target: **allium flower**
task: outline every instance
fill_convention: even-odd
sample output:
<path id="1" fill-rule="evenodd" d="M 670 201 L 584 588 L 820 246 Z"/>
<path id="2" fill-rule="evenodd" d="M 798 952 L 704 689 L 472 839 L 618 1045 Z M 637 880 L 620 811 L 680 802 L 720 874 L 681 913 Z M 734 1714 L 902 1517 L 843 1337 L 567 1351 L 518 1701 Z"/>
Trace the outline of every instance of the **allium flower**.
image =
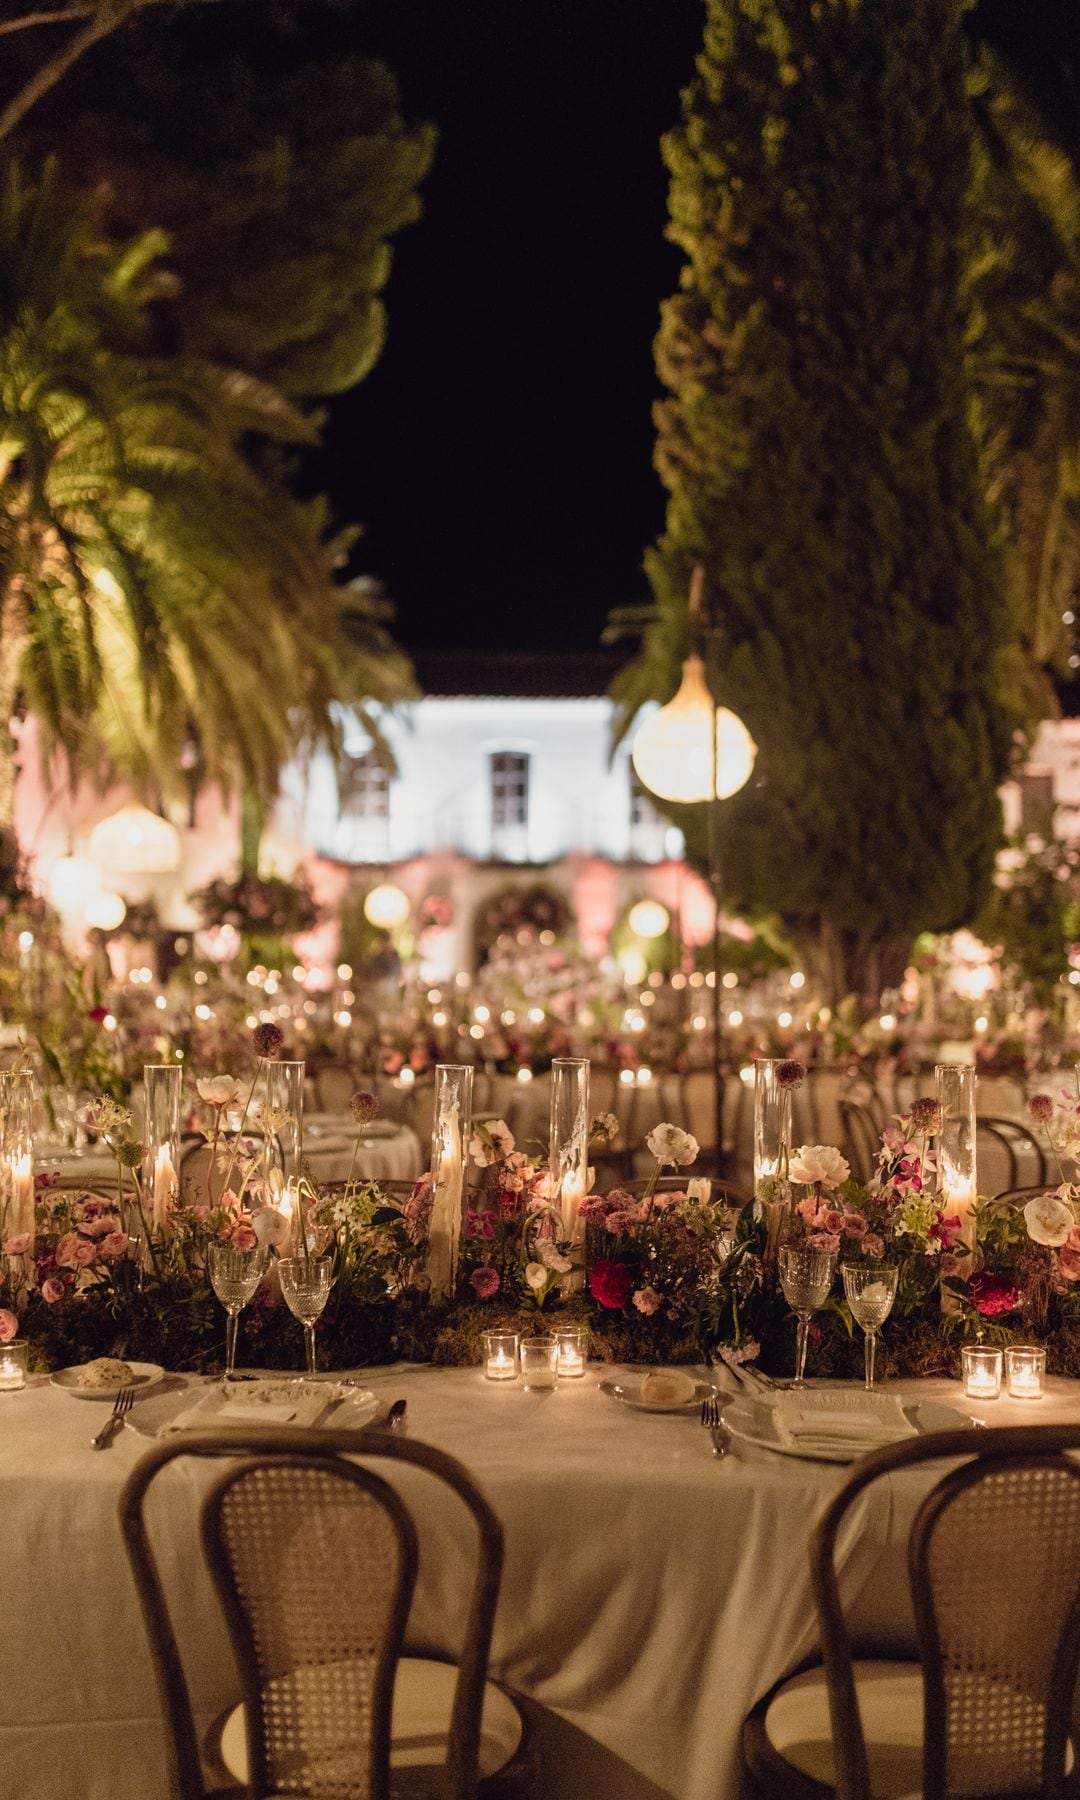
<path id="1" fill-rule="evenodd" d="M 242 1098 L 243 1091 L 239 1082 L 232 1076 L 225 1074 L 197 1080 L 196 1085 L 199 1097 L 207 1104 L 216 1108 L 221 1108 L 237 1104 Z"/>
<path id="2" fill-rule="evenodd" d="M 280 1027 L 272 1022 L 265 1022 L 258 1025 L 252 1033 L 252 1044 L 257 1056 L 265 1060 L 273 1060 L 279 1057 L 284 1041 L 284 1035 Z"/>
<path id="3" fill-rule="evenodd" d="M 352 1095 L 349 1104 L 349 1109 L 354 1120 L 361 1125 L 369 1123 L 378 1116 L 380 1109 L 380 1101 L 376 1095 L 367 1091 L 358 1091 Z"/>
<path id="4" fill-rule="evenodd" d="M 18 1321 L 16 1315 L 8 1309 L 0 1309 L 0 1344 L 9 1342 L 17 1335 L 18 1327 Z"/>
<path id="5" fill-rule="evenodd" d="M 940 1133 L 943 1121 L 942 1106 L 938 1100 L 930 1096 L 922 1096 L 915 1100 L 910 1111 L 910 1128 L 915 1134 L 928 1136 Z"/>
<path id="6" fill-rule="evenodd" d="M 794 1090 L 800 1087 L 806 1076 L 806 1066 L 797 1060 L 788 1058 L 779 1062 L 775 1071 L 775 1079 L 778 1086 L 783 1090 Z"/>
<path id="7" fill-rule="evenodd" d="M 827 1145 L 802 1145 L 791 1156 L 788 1172 L 791 1180 L 797 1184 L 821 1186 L 830 1192 L 850 1178 L 850 1165 L 837 1148 Z"/>
<path id="8" fill-rule="evenodd" d="M 145 1153 L 144 1145 L 140 1141 L 132 1139 L 125 1139 L 114 1146 L 114 1153 L 118 1162 L 126 1169 L 136 1169 L 140 1167 L 143 1161 Z"/>
<path id="9" fill-rule="evenodd" d="M 698 1155 L 699 1147 L 697 1140 L 689 1133 L 671 1123 L 662 1123 L 655 1127 L 646 1140 L 646 1146 L 661 1166 L 668 1165 L 682 1167 L 692 1164 Z"/>
<path id="10" fill-rule="evenodd" d="M 1072 1207 L 1057 1194 L 1047 1193 L 1030 1200 L 1023 1209 L 1025 1224 L 1028 1236 L 1035 1242 L 1048 1247 L 1057 1248 L 1064 1245 L 1076 1223 Z"/>
<path id="11" fill-rule="evenodd" d="M 1041 1093 L 1031 1096 L 1028 1102 L 1028 1111 L 1030 1116 L 1035 1123 L 1045 1126 L 1051 1122 L 1054 1112 L 1054 1102 L 1050 1095 Z"/>
<path id="12" fill-rule="evenodd" d="M 470 1283 L 478 1297 L 483 1300 L 490 1298 L 497 1292 L 500 1286 L 500 1275 L 496 1269 L 489 1267 L 482 1267 L 474 1270 L 470 1278 Z"/>
<path id="13" fill-rule="evenodd" d="M 658 1310 L 662 1303 L 662 1297 L 652 1286 L 646 1286 L 636 1292 L 633 1296 L 633 1304 L 643 1315 L 650 1316 Z"/>

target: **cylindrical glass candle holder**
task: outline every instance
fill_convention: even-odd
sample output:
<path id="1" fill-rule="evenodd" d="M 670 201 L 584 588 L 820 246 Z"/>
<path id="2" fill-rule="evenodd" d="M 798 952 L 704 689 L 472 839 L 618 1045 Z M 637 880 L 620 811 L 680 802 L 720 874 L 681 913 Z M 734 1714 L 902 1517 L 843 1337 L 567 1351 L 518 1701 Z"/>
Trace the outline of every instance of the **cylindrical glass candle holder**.
<path id="1" fill-rule="evenodd" d="M 1046 1369 L 1046 1352 L 1044 1348 L 1033 1346 L 1009 1346 L 1004 1351 L 1005 1376 L 1007 1391 L 1010 1397 L 1024 1399 L 1041 1398 L 1044 1392 Z"/>
<path id="2" fill-rule="evenodd" d="M 4 1237 L 35 1233 L 35 1206 L 33 1132 L 34 1086 L 30 1071 L 5 1072 L 0 1079 L 0 1194 L 2 1198 L 2 1227 Z"/>
<path id="3" fill-rule="evenodd" d="M 303 1113 L 305 1062 L 301 1060 L 267 1061 L 265 1068 L 264 1108 L 263 1115 L 267 1158 L 271 1166 L 276 1162 L 281 1168 L 287 1188 L 295 1188 L 300 1181 L 303 1146 Z"/>
<path id="4" fill-rule="evenodd" d="M 562 1218 L 564 1236 L 572 1243 L 579 1243 L 581 1236 L 579 1209 L 588 1189 L 589 1060 L 576 1058 L 555 1058 L 552 1063 L 551 1077 L 549 1149 L 552 1199 Z"/>
<path id="5" fill-rule="evenodd" d="M 981 1345 L 967 1345 L 962 1348 L 962 1371 L 963 1391 L 966 1398 L 984 1400 L 998 1398 L 1002 1383 L 1003 1361 L 1002 1350 L 997 1347 Z"/>
<path id="6" fill-rule="evenodd" d="M 791 1138 L 791 1089 L 780 1086 L 776 1078 L 781 1059 L 758 1058 L 754 1066 L 754 1194 L 758 1197 L 763 1183 L 786 1177 Z"/>
<path id="7" fill-rule="evenodd" d="M 454 1291 L 466 1180 L 466 1170 L 471 1124 L 473 1073 L 471 1065 L 436 1065 L 431 1160 L 433 1191 L 426 1269 L 433 1291 Z"/>
<path id="8" fill-rule="evenodd" d="M 143 1193 L 149 1207 L 149 1220 L 158 1232 L 165 1233 L 179 1190 L 178 1182 L 181 1112 L 182 1066 L 178 1064 L 144 1064 L 144 1137 Z"/>
<path id="9" fill-rule="evenodd" d="M 557 1374 L 560 1379 L 580 1379 L 585 1375 L 589 1344 L 589 1334 L 586 1328 L 562 1328 L 555 1332 L 557 1348 Z"/>
<path id="10" fill-rule="evenodd" d="M 520 1346 L 520 1362 L 522 1382 L 525 1389 L 541 1391 L 555 1389 L 559 1349 L 557 1340 L 550 1336 L 523 1339 Z"/>
<path id="11" fill-rule="evenodd" d="M 517 1379 L 519 1371 L 519 1334 L 510 1332 L 488 1332 L 483 1334 L 484 1364 L 484 1375 L 487 1380 L 502 1382 L 511 1382 Z"/>
<path id="12" fill-rule="evenodd" d="M 976 1072 L 971 1064 L 935 1066 L 936 1092 L 942 1111 L 942 1124 L 938 1144 L 938 1156 L 942 1198 L 947 1214 L 959 1214 L 962 1222 L 961 1239 L 971 1245 L 974 1221 L 971 1213 L 977 1196 L 976 1144 Z"/>
<path id="13" fill-rule="evenodd" d="M 0 1392 L 15 1392 L 26 1387 L 28 1343 L 24 1340 L 15 1339 L 0 1346 Z"/>

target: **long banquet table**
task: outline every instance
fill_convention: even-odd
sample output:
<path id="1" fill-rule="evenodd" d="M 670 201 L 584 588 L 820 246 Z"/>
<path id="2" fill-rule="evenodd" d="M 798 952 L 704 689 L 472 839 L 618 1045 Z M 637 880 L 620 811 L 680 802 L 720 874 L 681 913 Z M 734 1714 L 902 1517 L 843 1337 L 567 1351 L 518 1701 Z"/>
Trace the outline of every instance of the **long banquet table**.
<path id="1" fill-rule="evenodd" d="M 479 1371 L 408 1367 L 359 1372 L 383 1400 L 406 1396 L 410 1432 L 459 1456 L 479 1480 L 506 1526 L 506 1560 L 493 1649 L 492 1672 L 539 1704 L 536 1800 L 725 1800 L 736 1795 L 738 1726 L 756 1698 L 810 1655 L 816 1640 L 805 1547 L 817 1508 L 845 1471 L 743 1447 L 719 1461 L 695 1418 L 627 1411 L 598 1391 L 596 1370 L 548 1395 L 485 1383 Z M 0 1619 L 4 1651 L 0 1698 L 0 1791 L 14 1800 L 160 1800 L 162 1739 L 151 1668 L 117 1524 L 117 1494 L 147 1442 L 129 1428 L 100 1454 L 87 1443 L 105 1413 L 36 1377 L 22 1394 L 0 1394 L 0 1522 L 4 1543 Z M 230 1653 L 194 1545 L 193 1518 L 208 1467 L 183 1460 L 167 1473 L 153 1519 L 199 1715 L 206 1722 L 237 1697 Z M 912 1472 L 875 1487 L 853 1513 L 842 1547 L 842 1580 L 860 1640 L 881 1650 L 910 1649 L 913 1635 L 902 1576 L 905 1529 L 931 1477 Z M 398 1470 L 420 1524 L 423 1563 L 408 1636 L 413 1647 L 453 1652 L 468 1534 L 456 1502 L 435 1497 L 426 1475 Z M 1080 1383 L 1053 1379 L 1042 1402 L 998 1401 L 966 1408 L 991 1425 L 1080 1418 Z M 897 1383 L 894 1390 L 963 1406 L 956 1382 Z"/>

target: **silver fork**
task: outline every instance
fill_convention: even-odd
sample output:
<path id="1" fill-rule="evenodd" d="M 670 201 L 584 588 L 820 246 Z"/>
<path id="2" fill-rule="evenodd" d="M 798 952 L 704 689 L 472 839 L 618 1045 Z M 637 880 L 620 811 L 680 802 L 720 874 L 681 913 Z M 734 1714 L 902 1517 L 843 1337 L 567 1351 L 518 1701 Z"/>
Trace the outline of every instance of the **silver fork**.
<path id="1" fill-rule="evenodd" d="M 124 1420 L 133 1403 L 135 1387 L 129 1385 L 121 1388 L 116 1394 L 112 1411 L 101 1430 L 90 1441 L 92 1448 L 99 1449 L 106 1447 L 111 1441 L 113 1436 Z"/>
<path id="2" fill-rule="evenodd" d="M 700 1411 L 700 1424 L 710 1432 L 714 1457 L 724 1457 L 730 1446 L 730 1435 L 723 1423 L 719 1399 L 714 1395 L 702 1399 Z"/>

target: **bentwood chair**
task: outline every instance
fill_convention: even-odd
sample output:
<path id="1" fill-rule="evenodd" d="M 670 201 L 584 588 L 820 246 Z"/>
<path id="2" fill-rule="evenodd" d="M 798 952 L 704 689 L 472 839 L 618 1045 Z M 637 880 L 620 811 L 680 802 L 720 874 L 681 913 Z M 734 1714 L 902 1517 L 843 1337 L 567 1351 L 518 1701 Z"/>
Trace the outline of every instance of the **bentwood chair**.
<path id="1" fill-rule="evenodd" d="M 879 1131 L 873 1114 L 869 1107 L 856 1101 L 841 1098 L 839 1106 L 843 1127 L 843 1148 L 853 1176 L 859 1181 L 868 1182 L 873 1175 L 879 1146 Z"/>
<path id="2" fill-rule="evenodd" d="M 734 1210 L 740 1210 L 750 1203 L 750 1197 L 733 1184 L 713 1177 L 711 1181 L 711 1198 L 714 1203 L 721 1203 Z M 684 1176 L 664 1176 L 657 1179 L 653 1191 L 659 1193 L 685 1193 L 688 1179 L 693 1178 L 689 1171 Z M 650 1184 L 648 1178 L 638 1178 L 620 1184 L 620 1190 L 637 1199 L 643 1198 Z"/>
<path id="3" fill-rule="evenodd" d="M 1080 1652 L 1080 1462 L 1080 1424 L 947 1432 L 908 1440 L 864 1457 L 824 1510 L 811 1541 L 810 1560 L 824 1661 L 780 1683 L 755 1708 L 743 1728 L 743 1761 L 758 1795 L 774 1800 L 964 1800 L 993 1795 L 1018 1800 L 1061 1800 L 1078 1792 L 1068 1726 Z M 917 1509 L 908 1544 L 908 1566 L 920 1660 L 854 1660 L 840 1597 L 835 1553 L 852 1508 L 872 1482 L 932 1462 L 951 1464 Z"/>
<path id="4" fill-rule="evenodd" d="M 266 1800 L 283 1794 L 310 1800 L 413 1800 L 511 1800 L 526 1790 L 523 1716 L 513 1698 L 486 1675 L 502 1562 L 502 1529 L 489 1504 L 460 1464 L 433 1447 L 384 1433 L 254 1427 L 249 1434 L 179 1436 L 157 1443 L 132 1471 L 121 1494 L 119 1516 L 140 1599 L 168 1734 L 168 1773 L 172 1800 Z M 200 1748 L 174 1624 L 147 1525 L 145 1502 L 156 1477 L 178 1457 L 221 1458 L 229 1458 L 204 1497 L 199 1518 L 202 1549 L 223 1610 L 237 1665 L 241 1700 L 215 1727 Z M 471 1517 L 478 1545 L 460 1660 L 455 1664 L 400 1654 L 419 1562 L 415 1520 L 395 1488 L 367 1464 L 387 1458 L 424 1471 L 457 1496 Z"/>

